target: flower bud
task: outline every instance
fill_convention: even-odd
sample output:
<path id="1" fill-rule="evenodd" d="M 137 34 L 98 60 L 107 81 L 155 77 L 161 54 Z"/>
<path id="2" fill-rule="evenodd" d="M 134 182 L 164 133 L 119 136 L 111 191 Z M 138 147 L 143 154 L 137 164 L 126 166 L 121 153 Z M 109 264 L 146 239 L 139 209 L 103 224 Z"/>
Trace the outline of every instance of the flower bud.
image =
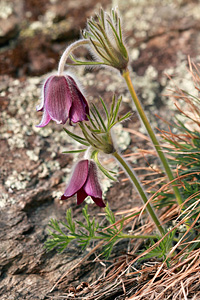
<path id="1" fill-rule="evenodd" d="M 83 38 L 90 40 L 90 45 L 93 53 L 99 62 L 99 59 L 102 60 L 102 64 L 108 65 L 118 69 L 121 72 L 127 69 L 129 59 L 127 50 L 124 44 L 122 32 L 121 27 L 121 21 L 116 10 L 112 10 L 111 15 L 105 13 L 102 8 L 100 12 L 97 16 L 97 20 L 92 19 L 88 20 L 87 26 L 86 30 L 82 32 Z"/>

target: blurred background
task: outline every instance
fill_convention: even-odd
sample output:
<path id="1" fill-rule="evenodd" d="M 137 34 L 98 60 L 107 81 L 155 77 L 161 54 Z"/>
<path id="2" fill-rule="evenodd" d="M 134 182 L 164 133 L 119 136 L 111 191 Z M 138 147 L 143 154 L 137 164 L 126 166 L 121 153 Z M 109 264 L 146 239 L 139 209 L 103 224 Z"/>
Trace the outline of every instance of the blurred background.
<path id="1" fill-rule="evenodd" d="M 83 207 L 77 207 L 75 197 L 63 203 L 59 200 L 71 172 L 71 167 L 78 157 L 70 155 L 63 155 L 62 151 L 77 149 L 77 145 L 65 134 L 61 128 L 52 122 L 45 128 L 35 128 L 41 119 L 41 113 L 36 113 L 35 109 L 41 95 L 41 86 L 48 73 L 56 72 L 59 59 L 66 46 L 80 37 L 80 30 L 85 28 L 87 19 L 94 15 L 101 6 L 107 11 L 117 6 L 122 16 L 124 34 L 129 51 L 131 75 L 138 94 L 154 126 L 164 127 L 164 123 L 154 118 L 156 113 L 169 121 L 175 112 L 175 107 L 171 98 L 164 96 L 173 85 L 166 74 L 173 75 L 174 83 L 190 92 L 194 92 L 188 69 L 188 54 L 194 62 L 198 63 L 200 59 L 200 5 L 198 0 L 103 0 L 99 2 L 94 0 L 0 0 L 0 209 L 1 230 L 0 265 L 1 277 L 0 292 L 6 300 L 11 294 L 12 299 L 44 299 L 57 279 L 62 274 L 83 255 L 76 246 L 68 249 L 61 255 L 57 255 L 55 251 L 47 254 L 42 246 L 47 236 L 46 228 L 50 218 L 55 217 L 59 219 L 64 218 L 67 207 L 72 207 L 75 218 L 81 218 L 80 212 Z M 132 108 L 131 100 L 125 84 L 117 72 L 111 69 L 87 69 L 74 67 L 70 68 L 81 82 L 89 102 L 97 103 L 100 95 L 109 106 L 113 93 L 123 96 L 121 114 L 125 113 Z M 133 208 L 133 205 L 141 205 L 131 187 L 122 173 L 121 176 L 122 181 L 113 185 L 103 178 L 102 183 L 106 199 L 114 212 Z M 126 154 L 134 153 L 138 148 L 145 149 L 153 148 L 142 137 L 130 133 L 135 132 L 145 133 L 135 113 L 130 121 L 123 124 L 125 131 L 120 126 L 116 132 L 121 149 Z M 86 273 L 79 269 L 65 282 L 64 290 L 71 282 L 75 285 L 85 280 L 94 280 L 101 270 L 98 264 L 89 265 Z M 79 59 L 91 58 L 85 47 L 75 51 Z M 140 157 L 131 161 L 134 167 L 147 163 Z M 98 215 L 100 209 L 92 205 L 88 208 L 92 214 Z M 154 163 L 151 156 L 146 156 L 148 164 Z M 78 128 L 69 128 L 77 132 Z M 57 292 L 60 296 L 63 290 Z"/>

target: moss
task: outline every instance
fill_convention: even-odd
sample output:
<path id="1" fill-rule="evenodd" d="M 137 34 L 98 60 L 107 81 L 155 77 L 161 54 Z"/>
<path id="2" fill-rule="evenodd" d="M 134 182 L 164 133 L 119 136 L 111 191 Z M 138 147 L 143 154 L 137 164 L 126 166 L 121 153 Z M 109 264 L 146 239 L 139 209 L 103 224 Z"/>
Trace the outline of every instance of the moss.
<path id="1" fill-rule="evenodd" d="M 61 37 L 65 37 L 68 35 L 72 35 L 71 30 L 72 32 L 72 25 L 70 20 L 64 20 L 62 21 L 54 24 L 50 22 L 34 21 L 36 22 L 31 23 L 31 25 L 21 30 L 20 35 L 21 38 L 35 37 L 34 36 L 39 34 L 42 35 L 46 35 L 50 37 L 52 41 L 53 40 L 56 40 Z"/>

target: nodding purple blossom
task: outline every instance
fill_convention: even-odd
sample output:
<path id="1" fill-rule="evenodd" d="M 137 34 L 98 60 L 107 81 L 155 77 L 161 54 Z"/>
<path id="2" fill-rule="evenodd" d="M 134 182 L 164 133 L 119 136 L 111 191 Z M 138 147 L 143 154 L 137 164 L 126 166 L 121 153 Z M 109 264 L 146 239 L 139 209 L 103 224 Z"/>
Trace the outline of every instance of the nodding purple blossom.
<path id="1" fill-rule="evenodd" d="M 86 159 L 79 161 L 76 165 L 72 174 L 70 181 L 67 186 L 65 191 L 61 198 L 63 200 L 65 200 L 76 194 L 77 194 L 77 203 L 78 205 L 82 203 L 87 196 L 90 196 L 92 199 L 96 204 L 97 205 L 101 207 L 105 207 L 105 205 L 102 199 L 102 191 L 98 180 L 97 173 L 97 169 L 96 165 L 93 161 Z"/>
<path id="2" fill-rule="evenodd" d="M 71 122 L 76 123 L 81 121 L 88 120 L 87 116 L 89 113 L 89 107 L 87 102 L 85 98 L 81 92 L 75 81 L 72 77 L 68 75 L 62 76 L 53 75 L 53 76 L 48 77 L 44 84 L 42 92 L 42 99 L 41 104 L 37 107 L 37 111 L 43 111 L 43 115 L 42 119 L 40 123 L 37 127 L 44 127 L 52 120 L 59 124 L 65 124 L 68 119 L 71 125 Z"/>

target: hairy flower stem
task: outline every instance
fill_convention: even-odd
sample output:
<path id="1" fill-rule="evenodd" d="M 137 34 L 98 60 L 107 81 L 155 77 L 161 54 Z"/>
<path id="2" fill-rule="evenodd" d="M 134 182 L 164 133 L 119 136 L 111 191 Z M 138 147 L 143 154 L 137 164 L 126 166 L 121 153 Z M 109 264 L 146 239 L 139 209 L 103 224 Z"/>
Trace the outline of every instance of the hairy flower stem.
<path id="1" fill-rule="evenodd" d="M 115 151 L 112 155 L 114 156 L 119 163 L 122 168 L 124 169 L 130 180 L 133 184 L 134 186 L 137 190 L 143 202 L 146 206 L 146 208 L 152 219 L 157 228 L 162 236 L 164 236 L 165 233 L 164 230 L 161 225 L 159 220 L 150 204 L 148 201 L 147 197 L 140 183 L 134 173 L 126 162 L 121 155 L 116 152 Z"/>
<path id="2" fill-rule="evenodd" d="M 69 56 L 73 50 L 74 50 L 80 46 L 88 44 L 91 41 L 88 39 L 82 39 L 80 40 L 79 40 L 75 42 L 68 46 L 64 52 L 63 53 L 60 60 L 58 67 L 58 76 L 61 76 L 63 74 L 66 61 Z"/>
<path id="3" fill-rule="evenodd" d="M 161 148 L 153 130 L 149 122 L 140 102 L 137 96 L 132 83 L 130 76 L 130 71 L 126 70 L 122 72 L 122 76 L 123 76 L 127 84 L 128 88 L 133 100 L 137 110 L 150 137 L 155 148 L 162 163 L 169 180 L 169 181 L 173 181 L 174 177 L 171 170 L 169 166 L 166 158 Z M 172 185 L 172 187 L 178 203 L 182 208 L 183 210 L 183 200 L 180 193 L 178 188 L 174 185 Z"/>

